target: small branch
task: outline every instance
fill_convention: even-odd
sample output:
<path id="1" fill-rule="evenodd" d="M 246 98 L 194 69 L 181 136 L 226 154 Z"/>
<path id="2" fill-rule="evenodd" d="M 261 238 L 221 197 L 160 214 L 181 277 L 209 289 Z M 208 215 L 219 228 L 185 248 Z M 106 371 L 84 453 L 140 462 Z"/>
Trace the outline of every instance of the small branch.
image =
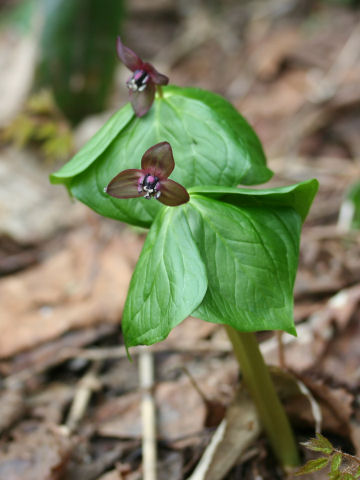
<path id="1" fill-rule="evenodd" d="M 302 394 L 308 399 L 315 424 L 315 432 L 317 433 L 321 433 L 322 419 L 323 421 L 322 412 L 320 406 L 316 400 L 315 399 L 311 392 L 307 387 L 300 379 L 296 378 L 296 382 Z"/>
<path id="2" fill-rule="evenodd" d="M 345 458 L 349 461 L 352 462 L 356 462 L 359 466 L 360 464 L 360 458 L 357 457 L 347 453 L 345 453 L 342 451 L 338 449 L 334 448 L 334 451 L 337 453 L 339 453 Z"/>
<path id="3" fill-rule="evenodd" d="M 139 367 L 140 387 L 142 390 L 141 413 L 142 417 L 142 426 L 143 430 L 142 441 L 143 467 L 143 480 L 156 480 L 157 476 L 156 420 L 155 403 L 153 394 L 154 382 L 154 363 L 153 354 L 147 349 L 142 349 L 139 358 Z"/>
<path id="4" fill-rule="evenodd" d="M 279 365 L 282 369 L 286 369 L 285 356 L 283 338 L 283 333 L 285 333 L 281 331 L 277 331 L 275 332 L 278 345 L 278 359 Z"/>
<path id="5" fill-rule="evenodd" d="M 186 366 L 182 366 L 182 369 L 185 374 L 188 378 L 190 382 L 205 404 L 206 404 L 210 401 L 202 391 L 192 375 Z"/>
<path id="6" fill-rule="evenodd" d="M 100 389 L 100 383 L 97 376 L 102 366 L 102 362 L 94 362 L 94 363 L 88 372 L 83 376 L 78 385 L 65 425 L 66 429 L 70 432 L 74 432 L 83 418 L 86 412 L 92 393 Z"/>

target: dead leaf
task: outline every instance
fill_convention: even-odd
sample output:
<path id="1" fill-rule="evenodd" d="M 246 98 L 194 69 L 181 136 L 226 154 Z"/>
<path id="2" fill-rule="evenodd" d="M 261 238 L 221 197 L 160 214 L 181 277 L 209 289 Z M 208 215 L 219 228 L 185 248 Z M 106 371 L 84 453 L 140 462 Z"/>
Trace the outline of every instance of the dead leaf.
<path id="1" fill-rule="evenodd" d="M 352 404 L 354 400 L 354 395 L 344 388 L 328 386 L 324 381 L 318 380 L 314 380 L 307 375 L 296 375 L 310 391 L 321 410 L 322 416 L 322 427 L 323 431 L 329 431 L 340 436 L 349 437 L 351 433 L 350 420 L 353 410 Z M 302 394 L 296 394 L 294 390 L 291 394 L 288 389 L 289 396 L 286 403 L 287 413 L 299 424 L 313 426 L 314 422 L 313 413 L 310 407 L 309 400 Z"/>
<path id="2" fill-rule="evenodd" d="M 75 389 L 73 386 L 58 382 L 48 384 L 44 385 L 42 389 L 37 390 L 33 395 L 30 395 L 26 403 L 32 417 L 43 420 L 47 424 L 60 424 L 64 417 L 65 410 L 73 399 Z"/>
<path id="3" fill-rule="evenodd" d="M 5 430 L 9 428 L 15 421 L 22 417 L 22 416 L 25 411 L 25 404 L 23 392 L 19 390 L 6 390 L 0 394 L 0 410 L 1 414 L 0 421 L 0 434 Z"/>
<path id="4" fill-rule="evenodd" d="M 72 357 L 71 352 L 73 348 L 81 347 L 93 343 L 105 336 L 112 334 L 117 338 L 118 334 L 116 326 L 109 324 L 101 324 L 96 326 L 79 330 L 70 331 L 58 338 L 40 345 L 36 345 L 31 349 L 14 355 L 11 359 L 0 361 L 0 372 L 6 375 L 14 376 L 17 379 L 26 381 L 35 375 L 51 367 L 59 364 L 67 360 Z M 13 376 L 6 380 L 12 382 Z"/>
<path id="5" fill-rule="evenodd" d="M 22 350 L 28 349 L 55 338 L 70 330 L 93 326 L 101 323 L 114 324 L 119 323 L 133 269 L 132 260 L 135 251 L 139 251 L 142 242 L 133 234 L 116 235 L 101 245 L 94 237 L 94 232 L 84 229 L 69 235 L 65 240 L 62 249 L 46 259 L 42 264 L 26 271 L 0 280 L 0 299 L 3 313 L 0 319 L 0 327 L 2 334 L 0 341 L 0 358 L 8 357 Z"/>
<path id="6" fill-rule="evenodd" d="M 125 444 L 120 443 L 112 446 L 110 449 L 104 451 L 98 452 L 98 455 L 92 455 L 91 452 L 82 452 L 84 455 L 80 455 L 80 459 L 76 459 L 76 462 L 72 459 L 68 463 L 64 478 L 67 480 L 95 480 L 105 471 L 114 465 L 115 463 L 129 446 Z M 132 448 L 136 447 L 132 442 Z M 118 476 L 117 480 L 122 478 Z"/>
<path id="7" fill-rule="evenodd" d="M 86 212 L 86 207 L 79 203 L 72 202 L 65 189 L 50 184 L 48 176 L 55 168 L 54 166 L 44 165 L 34 154 L 27 150 L 18 150 L 14 148 L 3 148 L 0 152 L 0 181 L 1 185 L 0 194 L 0 234 L 7 235 L 22 244 L 44 241 L 63 229 L 75 225 L 84 219 Z"/>
<path id="8" fill-rule="evenodd" d="M 256 49 L 254 53 L 251 57 L 251 62 L 255 75 L 262 80 L 270 80 L 275 77 L 279 70 L 281 65 L 290 54 L 296 50 L 297 46 L 300 42 L 300 38 L 299 31 L 291 25 L 291 26 L 280 27 L 276 30 L 272 29 L 269 35 L 263 38 L 261 42 L 261 47 Z"/>
<path id="9" fill-rule="evenodd" d="M 0 453 L 0 478 L 8 480 L 60 480 L 63 474 L 70 455 L 72 445 L 68 437 L 61 434 L 59 430 L 39 426 L 29 431 L 24 431 L 12 442 L 7 445 L 6 450 Z"/>
<path id="10" fill-rule="evenodd" d="M 202 399 L 186 378 L 176 382 L 162 382 L 156 386 L 155 395 L 158 423 L 158 436 L 168 442 L 175 442 L 178 448 L 198 442 L 197 437 L 203 429 L 206 413 L 206 409 Z M 123 395 L 118 398 L 110 399 L 95 411 L 95 421 L 98 426 L 97 430 L 100 435 L 118 438 L 139 438 L 141 434 L 141 419 L 140 406 L 141 394 L 137 392 Z"/>
<path id="11" fill-rule="evenodd" d="M 187 480 L 219 480 L 223 479 L 236 462 L 241 454 L 252 444 L 260 433 L 260 424 L 255 406 L 244 389 L 240 389 L 237 393 L 227 412 L 225 417 L 217 429 L 203 455 L 200 462 L 193 473 Z"/>
<path id="12" fill-rule="evenodd" d="M 297 372 L 301 372 L 319 364 L 319 363 L 332 341 L 342 332 L 346 329 L 358 307 L 360 300 L 360 285 L 358 284 L 351 287 L 340 291 L 328 300 L 317 312 L 313 313 L 307 321 L 297 326 L 298 337 L 296 338 L 286 335 L 284 339 L 285 357 L 286 365 L 293 370 Z M 278 353 L 275 340 L 271 339 L 271 341 L 265 342 L 263 352 L 268 363 L 278 365 Z"/>
<path id="13" fill-rule="evenodd" d="M 116 470 L 112 470 L 112 471 L 106 473 L 100 476 L 97 480 L 123 480 L 124 477 L 122 476 L 120 472 Z"/>

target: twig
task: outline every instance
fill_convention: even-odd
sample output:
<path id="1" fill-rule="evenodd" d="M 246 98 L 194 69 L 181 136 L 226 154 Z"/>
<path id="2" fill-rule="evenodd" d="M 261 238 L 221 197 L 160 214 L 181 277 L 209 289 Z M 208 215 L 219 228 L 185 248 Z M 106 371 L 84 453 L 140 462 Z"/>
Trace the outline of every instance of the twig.
<path id="1" fill-rule="evenodd" d="M 168 343 L 161 344 L 161 343 L 151 346 L 150 351 L 154 353 L 160 352 L 164 353 L 171 352 L 179 353 L 183 352 L 190 353 L 192 352 L 197 353 L 223 353 L 230 352 L 231 348 L 227 342 L 218 342 L 214 343 L 207 341 L 200 341 L 193 344 L 177 343 L 172 344 Z M 80 349 L 74 348 L 64 349 L 64 354 L 66 354 L 67 358 L 81 358 L 89 360 L 111 359 L 119 359 L 127 357 L 126 349 L 122 346 L 117 347 L 97 348 Z M 132 357 L 135 357 L 141 354 L 143 347 L 132 347 L 131 352 Z"/>
<path id="2" fill-rule="evenodd" d="M 34 376 L 46 370 L 50 367 L 60 364 L 72 358 L 79 358 L 94 361 L 113 359 L 118 359 L 127 358 L 126 348 L 123 346 L 118 346 L 114 347 L 89 348 L 63 347 L 60 352 L 55 352 L 53 359 L 49 363 L 32 366 L 21 370 L 8 376 L 3 382 L 8 386 L 15 384 L 22 384 Z M 153 353 L 161 352 L 164 353 L 177 353 L 182 352 L 198 354 L 199 352 L 204 354 L 209 353 L 217 354 L 230 352 L 231 348 L 228 342 L 217 341 L 215 344 L 209 341 L 200 341 L 193 344 L 178 343 L 160 343 L 150 347 Z M 137 357 L 140 353 L 143 347 L 132 347 L 131 352 L 132 357 Z"/>
<path id="3" fill-rule="evenodd" d="M 283 339 L 283 331 L 276 331 L 276 336 L 278 347 L 278 359 L 279 365 L 282 369 L 286 369 L 285 356 L 284 346 Z"/>
<path id="4" fill-rule="evenodd" d="M 328 71 L 323 76 L 320 81 L 317 81 L 312 92 L 309 95 L 309 100 L 313 102 L 325 102 L 334 96 L 348 71 L 356 62 L 359 55 L 360 27 L 358 24 L 353 30 Z"/>
<path id="5" fill-rule="evenodd" d="M 302 394 L 308 399 L 315 424 L 315 432 L 320 434 L 321 430 L 322 422 L 323 418 L 321 409 L 318 403 L 315 399 L 311 392 L 307 387 L 300 379 L 295 377 L 296 378 L 296 382 Z"/>
<path id="6" fill-rule="evenodd" d="M 155 403 L 153 394 L 154 382 L 154 361 L 152 352 L 148 349 L 142 349 L 139 358 L 139 367 L 140 387 L 142 390 L 141 413 L 142 417 L 142 426 L 143 430 L 142 439 L 143 469 L 143 480 L 156 480 L 157 476 L 157 466 L 156 431 L 156 424 Z"/>
<path id="7" fill-rule="evenodd" d="M 65 425 L 68 432 L 73 432 L 78 426 L 84 416 L 90 400 L 92 393 L 100 388 L 100 383 L 97 376 L 102 365 L 102 362 L 96 361 L 80 381 L 73 400 Z"/>
<path id="8" fill-rule="evenodd" d="M 207 404 L 209 401 L 205 394 L 202 391 L 192 375 L 188 369 L 184 364 L 182 367 L 182 369 L 183 371 L 188 378 L 190 382 L 196 391 L 202 399 L 205 404 Z"/>
<path id="9" fill-rule="evenodd" d="M 356 462 L 359 466 L 360 464 L 360 458 L 359 458 L 355 456 L 344 452 L 340 450 L 335 448 L 334 451 L 337 453 L 339 453 L 345 458 L 349 461 L 352 462 Z"/>

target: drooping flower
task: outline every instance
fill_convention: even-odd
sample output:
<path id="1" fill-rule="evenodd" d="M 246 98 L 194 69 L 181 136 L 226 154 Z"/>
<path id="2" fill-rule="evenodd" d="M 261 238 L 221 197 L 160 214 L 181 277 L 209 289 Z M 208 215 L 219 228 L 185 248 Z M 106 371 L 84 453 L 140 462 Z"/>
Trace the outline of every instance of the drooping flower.
<path id="1" fill-rule="evenodd" d="M 156 85 L 167 85 L 169 80 L 168 77 L 160 73 L 149 63 L 144 62 L 130 49 L 122 43 L 120 37 L 117 37 L 117 52 L 119 57 L 129 70 L 133 72 L 131 76 L 127 81 L 127 86 L 129 90 L 130 100 L 135 112 L 138 117 L 141 117 L 147 113 L 153 103 L 155 95 Z"/>
<path id="2" fill-rule="evenodd" d="M 128 169 L 121 172 L 115 177 L 110 182 L 104 190 L 106 193 L 114 197 L 124 199 L 140 197 L 142 196 L 147 199 L 151 199 L 155 198 L 165 205 L 170 206 L 177 206 L 189 201 L 189 195 L 186 189 L 178 183 L 168 178 L 175 166 L 172 149 L 168 142 L 161 142 L 149 148 L 144 154 L 141 160 L 141 169 Z"/>

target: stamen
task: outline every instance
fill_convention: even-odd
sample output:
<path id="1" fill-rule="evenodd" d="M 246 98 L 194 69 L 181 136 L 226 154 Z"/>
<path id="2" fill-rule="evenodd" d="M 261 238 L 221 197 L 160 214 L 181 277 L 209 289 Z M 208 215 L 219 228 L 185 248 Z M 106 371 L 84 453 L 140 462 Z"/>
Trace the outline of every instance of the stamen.
<path id="1" fill-rule="evenodd" d="M 146 174 L 144 178 L 139 180 L 138 187 L 138 193 L 145 192 L 144 198 L 149 199 L 154 198 L 158 199 L 159 198 L 161 193 L 159 189 L 160 189 L 160 183 L 159 178 L 150 174 Z"/>
<path id="2" fill-rule="evenodd" d="M 141 92 L 144 91 L 148 83 L 150 77 L 146 71 L 142 70 L 136 70 L 127 82 L 127 85 L 130 90 L 134 92 L 137 91 Z"/>

